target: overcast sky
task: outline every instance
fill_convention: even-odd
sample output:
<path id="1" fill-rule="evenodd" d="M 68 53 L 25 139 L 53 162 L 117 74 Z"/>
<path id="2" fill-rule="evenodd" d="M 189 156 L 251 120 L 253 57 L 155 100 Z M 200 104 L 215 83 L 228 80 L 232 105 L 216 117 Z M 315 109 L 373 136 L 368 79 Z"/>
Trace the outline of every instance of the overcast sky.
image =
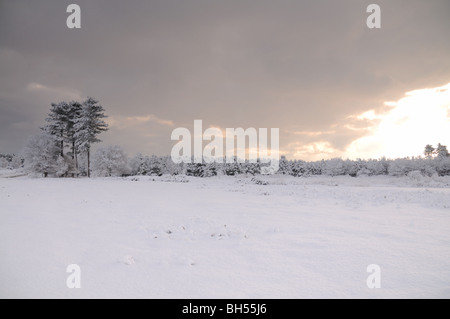
<path id="1" fill-rule="evenodd" d="M 105 144 L 121 144 L 131 156 L 138 152 L 146 154 L 169 154 L 173 144 L 169 137 L 175 127 L 192 127 L 194 119 L 202 119 L 205 126 L 230 127 L 280 128 L 281 149 L 287 156 L 308 159 L 335 156 L 346 150 L 352 142 L 368 134 L 369 128 L 376 124 L 377 117 L 355 117 L 370 110 L 379 115 L 391 110 L 383 102 L 400 100 L 408 91 L 441 86 L 450 83 L 450 1 L 446 0 L 306 0 L 145 0 L 140 1 L 94 0 L 50 1 L 0 0 L 0 153 L 19 152 L 30 135 L 36 133 L 43 124 L 51 102 L 78 99 L 92 96 L 100 100 L 107 112 L 111 129 L 101 137 Z M 368 29 L 366 7 L 375 2 L 381 6 L 382 29 Z M 71 2 L 81 6 L 81 29 L 68 29 L 66 8 Z"/>

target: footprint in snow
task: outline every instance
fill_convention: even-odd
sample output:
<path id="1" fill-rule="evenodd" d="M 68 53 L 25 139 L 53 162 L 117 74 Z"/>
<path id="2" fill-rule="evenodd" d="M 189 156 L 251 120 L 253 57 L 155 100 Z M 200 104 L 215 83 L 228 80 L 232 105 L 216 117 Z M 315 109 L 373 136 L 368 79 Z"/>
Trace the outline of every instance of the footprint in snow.
<path id="1" fill-rule="evenodd" d="M 127 255 L 123 257 L 121 261 L 124 264 L 130 266 L 135 264 L 136 263 L 133 257 L 134 256 L 128 255 Z"/>

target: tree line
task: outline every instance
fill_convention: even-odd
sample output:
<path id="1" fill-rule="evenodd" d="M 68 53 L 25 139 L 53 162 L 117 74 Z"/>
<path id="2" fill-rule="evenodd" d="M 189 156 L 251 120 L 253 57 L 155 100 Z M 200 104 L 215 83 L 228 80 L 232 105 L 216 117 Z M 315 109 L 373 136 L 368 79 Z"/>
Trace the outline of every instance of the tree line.
<path id="1" fill-rule="evenodd" d="M 109 146 L 98 149 L 93 158 L 93 171 L 96 176 L 108 177 L 113 176 L 151 176 L 174 175 L 184 175 L 198 177 L 209 177 L 221 175 L 231 176 L 246 175 L 261 175 L 261 168 L 267 164 L 261 162 L 251 163 L 247 161 L 241 164 L 236 160 L 232 163 L 185 163 L 175 164 L 169 156 L 147 156 L 139 154 L 129 159 L 123 149 L 117 146 Z M 340 176 L 347 175 L 352 177 L 385 175 L 394 176 L 443 176 L 450 175 L 450 157 L 446 156 L 388 159 L 384 158 L 367 160 L 360 159 L 354 160 L 344 160 L 339 158 L 310 162 L 299 160 L 289 160 L 282 156 L 280 162 L 280 168 L 277 174 L 288 175 L 296 177 L 304 177 L 320 175 L 333 176 Z"/>
<path id="2" fill-rule="evenodd" d="M 280 160 L 280 168 L 277 174 L 299 177 L 318 176 L 316 175 L 339 176 L 347 175 L 352 177 L 385 175 L 396 176 L 406 176 L 410 174 L 425 176 L 443 176 L 450 175 L 450 157 L 425 158 L 421 157 L 414 158 L 388 159 L 384 158 L 365 160 L 361 159 L 353 160 L 337 158 L 311 162 L 299 160 L 289 160 L 282 156 Z M 169 156 L 144 156 L 140 154 L 128 160 L 128 167 L 123 160 L 120 169 L 113 170 L 113 174 L 103 174 L 107 169 L 97 170 L 98 176 L 120 176 L 126 173 L 134 176 L 143 175 L 153 175 L 160 176 L 165 174 L 174 175 L 183 175 L 199 177 L 208 177 L 220 175 L 234 176 L 241 175 L 260 175 L 262 166 L 268 165 L 260 162 L 254 163 L 247 162 L 241 163 L 234 161 L 234 163 L 202 163 L 174 164 Z M 115 158 L 112 154 L 108 156 L 102 156 L 105 165 L 99 167 L 108 167 L 106 158 Z"/>
<path id="3" fill-rule="evenodd" d="M 90 97 L 81 102 L 76 101 L 53 103 L 40 133 L 30 139 L 23 153 L 24 158 L 14 155 L 0 155 L 0 168 L 6 168 L 13 169 L 25 166 L 28 172 L 45 176 L 49 175 L 63 177 L 84 175 L 91 177 L 91 170 L 97 176 L 159 175 L 184 175 L 202 177 L 222 175 L 232 176 L 245 174 L 250 175 L 259 175 L 266 164 L 260 162 L 254 163 L 246 162 L 241 164 L 236 160 L 232 163 L 187 163 L 175 164 L 169 156 L 146 156 L 139 154 L 130 159 L 120 146 L 108 146 L 99 148 L 93 157 L 91 166 L 91 150 L 92 144 L 100 142 L 99 134 L 108 130 L 108 125 L 105 121 L 105 110 L 98 100 Z M 299 176 L 327 175 L 331 176 L 346 175 L 354 176 L 367 175 L 384 175 L 403 176 L 413 172 L 426 176 L 441 175 L 450 175 L 450 155 L 446 146 L 441 144 L 434 147 L 428 143 L 424 150 L 425 157 L 396 159 L 346 160 L 338 158 L 312 162 L 308 162 L 300 160 L 289 160 L 281 156 L 279 174 Z"/>
<path id="4" fill-rule="evenodd" d="M 435 149 L 432 145 L 428 144 L 425 146 L 424 155 L 428 158 L 438 157 L 439 158 L 445 158 L 450 156 L 447 146 L 443 145 L 439 143 Z"/>

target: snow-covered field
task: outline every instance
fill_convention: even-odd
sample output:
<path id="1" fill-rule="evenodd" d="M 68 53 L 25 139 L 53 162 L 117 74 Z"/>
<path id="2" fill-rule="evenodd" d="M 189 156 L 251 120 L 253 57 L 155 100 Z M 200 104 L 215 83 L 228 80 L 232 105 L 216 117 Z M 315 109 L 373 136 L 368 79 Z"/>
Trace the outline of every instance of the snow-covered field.
<path id="1" fill-rule="evenodd" d="M 8 178 L 0 176 L 0 297 L 77 298 L 106 297 L 135 298 L 309 298 L 316 297 L 363 298 L 450 297 L 450 178 L 390 177 L 323 177 L 297 178 L 280 176 L 195 178 L 183 177 L 152 177 L 96 179 L 35 179 L 24 177 Z M 81 267 L 81 289 L 70 289 L 66 287 L 67 267 L 72 263 Z M 381 266 L 381 289 L 369 289 L 366 284 L 370 263 Z"/>

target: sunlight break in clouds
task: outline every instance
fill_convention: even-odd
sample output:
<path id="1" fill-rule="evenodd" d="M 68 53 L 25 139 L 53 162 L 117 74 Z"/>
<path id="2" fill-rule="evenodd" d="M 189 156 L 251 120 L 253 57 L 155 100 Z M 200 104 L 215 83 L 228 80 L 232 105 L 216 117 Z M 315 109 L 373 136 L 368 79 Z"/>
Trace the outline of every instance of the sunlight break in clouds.
<path id="1" fill-rule="evenodd" d="M 56 100 L 81 100 L 82 98 L 80 92 L 77 90 L 59 87 L 53 87 L 35 82 L 30 82 L 26 88 L 27 92 L 42 94 L 50 97 Z"/>
<path id="2" fill-rule="evenodd" d="M 173 121 L 160 118 L 153 114 L 147 114 L 149 115 L 141 116 L 124 117 L 122 116 L 111 116 L 108 121 L 111 126 L 120 128 L 121 129 L 125 129 L 131 127 L 135 127 L 151 123 L 155 123 L 166 126 L 170 127 L 174 125 Z"/>
<path id="3" fill-rule="evenodd" d="M 430 89 L 423 89 L 407 92 L 403 98 L 396 102 L 386 102 L 385 105 L 393 108 L 385 114 L 378 115 L 372 110 L 366 112 L 356 117 L 361 120 L 378 120 L 380 123 L 372 128 L 369 135 L 356 140 L 348 147 L 345 153 L 346 157 L 353 158 L 378 158 L 384 156 L 389 158 L 393 158 L 422 155 L 423 150 L 426 144 L 436 145 L 439 143 L 450 146 L 450 83 L 444 86 Z"/>

